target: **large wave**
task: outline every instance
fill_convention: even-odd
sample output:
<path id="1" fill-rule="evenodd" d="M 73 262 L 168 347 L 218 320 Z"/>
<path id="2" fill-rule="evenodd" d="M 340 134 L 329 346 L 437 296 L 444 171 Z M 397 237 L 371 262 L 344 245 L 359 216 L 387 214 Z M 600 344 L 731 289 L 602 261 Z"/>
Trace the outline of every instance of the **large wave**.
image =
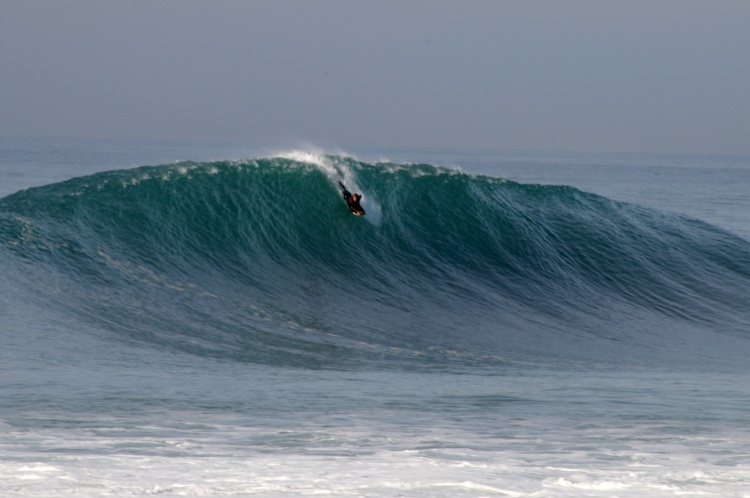
<path id="1" fill-rule="evenodd" d="M 118 340 L 224 359 L 312 367 L 344 367 L 364 362 L 397 361 L 405 364 L 498 363 L 519 358 L 605 359 L 669 349 L 690 337 L 744 336 L 750 328 L 750 243 L 702 221 L 614 201 L 570 187 L 524 184 L 425 165 L 367 164 L 344 156 L 294 155 L 236 162 L 186 163 L 107 172 L 19 192 L 0 200 L 0 254 L 12 285 L 29 289 L 37 305 L 91 325 Z M 335 185 L 339 178 L 364 195 L 365 218 L 351 217 Z"/>

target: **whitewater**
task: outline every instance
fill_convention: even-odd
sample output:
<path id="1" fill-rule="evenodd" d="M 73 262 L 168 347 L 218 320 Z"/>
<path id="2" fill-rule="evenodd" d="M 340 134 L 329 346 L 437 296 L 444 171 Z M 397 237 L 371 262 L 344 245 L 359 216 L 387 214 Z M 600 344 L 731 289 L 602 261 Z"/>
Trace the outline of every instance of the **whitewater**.
<path id="1" fill-rule="evenodd" d="M 750 406 L 750 223 L 748 219 L 750 163 L 746 158 L 399 152 L 388 160 L 300 151 L 218 159 L 226 150 L 198 145 L 53 142 L 5 142 L 0 151 L 0 215 L 0 493 L 5 496 L 201 495 L 280 496 L 316 494 L 363 496 L 749 496 Z M 340 180 L 364 196 L 365 218 L 351 217 L 335 183 Z M 69 162 L 64 174 L 59 168 L 60 156 Z"/>

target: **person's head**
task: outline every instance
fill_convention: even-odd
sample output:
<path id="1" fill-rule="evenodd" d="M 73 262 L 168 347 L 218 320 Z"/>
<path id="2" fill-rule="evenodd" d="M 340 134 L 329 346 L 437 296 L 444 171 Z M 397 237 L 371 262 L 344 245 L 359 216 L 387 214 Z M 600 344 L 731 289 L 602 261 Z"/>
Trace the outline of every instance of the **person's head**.
<path id="1" fill-rule="evenodd" d="M 361 200 L 361 195 L 357 194 L 353 194 L 352 197 L 352 198 L 355 202 L 359 202 L 360 198 Z"/>

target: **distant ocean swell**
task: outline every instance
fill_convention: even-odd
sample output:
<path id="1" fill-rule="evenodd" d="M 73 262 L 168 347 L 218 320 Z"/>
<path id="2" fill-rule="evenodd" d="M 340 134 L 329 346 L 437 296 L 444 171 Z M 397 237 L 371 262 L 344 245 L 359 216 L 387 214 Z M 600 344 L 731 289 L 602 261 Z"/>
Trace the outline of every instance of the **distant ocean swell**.
<path id="1" fill-rule="evenodd" d="M 229 360 L 308 367 L 349 367 L 361 364 L 447 365 L 452 362 L 501 363 L 508 359 L 564 356 L 597 357 L 611 341 L 635 345 L 667 344 L 683 328 L 736 336 L 750 331 L 750 243 L 704 222 L 618 202 L 569 187 L 522 184 L 423 165 L 369 164 L 346 157 L 292 155 L 238 162 L 184 163 L 102 173 L 23 191 L 0 199 L 0 269 L 16 268 L 7 286 L 16 286 L 38 305 L 67 319 L 88 323 L 114 340 Z M 364 194 L 366 218 L 351 217 L 335 185 L 338 179 Z M 591 346 L 584 353 L 579 346 L 583 339 Z"/>

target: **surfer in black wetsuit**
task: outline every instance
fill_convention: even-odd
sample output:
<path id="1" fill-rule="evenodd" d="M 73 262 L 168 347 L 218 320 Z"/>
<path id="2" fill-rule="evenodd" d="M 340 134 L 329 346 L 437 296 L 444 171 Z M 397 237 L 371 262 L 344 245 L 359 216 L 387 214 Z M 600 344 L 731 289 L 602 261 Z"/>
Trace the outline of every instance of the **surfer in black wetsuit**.
<path id="1" fill-rule="evenodd" d="M 344 199 L 347 203 L 350 210 L 355 216 L 364 216 L 365 212 L 359 203 L 362 197 L 360 194 L 351 194 L 339 180 L 338 184 L 342 190 L 342 194 Z"/>

